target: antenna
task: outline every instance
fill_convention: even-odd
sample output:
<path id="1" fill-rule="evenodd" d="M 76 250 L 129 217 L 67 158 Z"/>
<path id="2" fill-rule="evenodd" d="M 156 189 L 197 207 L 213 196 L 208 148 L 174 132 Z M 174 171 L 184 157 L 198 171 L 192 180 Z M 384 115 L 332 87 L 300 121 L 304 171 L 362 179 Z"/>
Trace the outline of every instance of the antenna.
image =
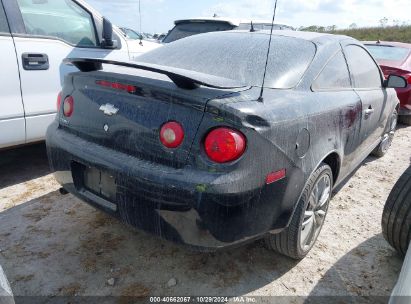
<path id="1" fill-rule="evenodd" d="M 253 21 L 251 21 L 251 25 L 250 32 L 255 32 L 255 30 L 254 26 Z"/>
<path id="2" fill-rule="evenodd" d="M 142 32 L 142 21 L 141 6 L 141 0 L 139 0 L 139 24 L 140 30 L 139 28 L 140 40 L 140 45 L 143 46 L 142 37 L 143 39 Z"/>
<path id="3" fill-rule="evenodd" d="M 274 25 L 276 14 L 278 0 L 275 0 L 274 12 L 273 15 L 271 29 L 270 34 L 269 43 L 266 60 L 264 72 L 263 81 L 261 89 L 259 98 L 258 99 L 259 102 L 263 102 L 263 96 L 265 81 L 267 69 L 269 58 L 271 46 L 272 38 L 272 36 Z"/>

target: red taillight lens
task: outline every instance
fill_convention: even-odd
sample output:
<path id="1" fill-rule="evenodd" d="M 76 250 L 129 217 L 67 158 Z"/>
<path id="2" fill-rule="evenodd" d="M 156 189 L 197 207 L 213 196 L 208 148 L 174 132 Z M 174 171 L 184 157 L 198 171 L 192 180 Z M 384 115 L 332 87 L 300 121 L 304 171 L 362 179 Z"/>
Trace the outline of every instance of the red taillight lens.
<path id="1" fill-rule="evenodd" d="M 246 148 L 246 139 L 244 135 L 240 132 L 232 129 L 226 128 L 219 128 L 211 131 L 207 136 L 204 144 L 206 153 L 209 158 L 213 161 L 219 163 L 225 163 L 230 162 L 236 160 L 242 156 Z"/>
<path id="2" fill-rule="evenodd" d="M 57 112 L 59 112 L 61 107 L 62 96 L 62 92 L 61 91 L 58 95 L 57 100 L 57 106 L 56 104 L 57 108 Z"/>
<path id="3" fill-rule="evenodd" d="M 179 147 L 182 143 L 184 139 L 184 131 L 182 125 L 177 122 L 169 122 L 165 124 L 161 127 L 160 134 L 160 140 L 165 147 L 170 148 L 175 148 Z"/>
<path id="4" fill-rule="evenodd" d="M 404 76 L 407 80 L 409 85 L 410 83 L 411 85 L 411 74 L 404 75 Z"/>
<path id="5" fill-rule="evenodd" d="M 132 85 L 125 84 L 113 82 L 102 80 L 98 80 L 97 79 L 96 84 L 101 86 L 110 88 L 118 90 L 125 91 L 131 94 L 135 93 L 137 91 L 137 87 Z"/>
<path id="6" fill-rule="evenodd" d="M 63 112 L 64 116 L 69 117 L 71 117 L 74 111 L 74 100 L 72 96 L 67 96 L 69 97 L 66 97 L 63 103 Z"/>

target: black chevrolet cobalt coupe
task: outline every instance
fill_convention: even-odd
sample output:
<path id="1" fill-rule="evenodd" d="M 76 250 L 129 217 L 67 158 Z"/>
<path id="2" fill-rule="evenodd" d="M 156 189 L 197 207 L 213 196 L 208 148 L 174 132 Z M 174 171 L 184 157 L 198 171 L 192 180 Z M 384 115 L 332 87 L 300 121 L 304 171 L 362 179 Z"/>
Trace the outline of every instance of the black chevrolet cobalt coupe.
<path id="1" fill-rule="evenodd" d="M 133 226 L 163 238 L 201 250 L 210 250 L 264 238 L 268 247 L 295 259 L 302 259 L 313 246 L 324 223 L 333 190 L 371 153 L 383 157 L 391 143 L 396 126 L 399 102 L 393 87 L 405 87 L 406 81 L 396 75 L 385 81 L 376 62 L 359 42 L 347 37 L 310 33 L 279 31 L 273 33 L 268 61 L 267 56 L 270 34 L 263 32 L 234 32 L 212 33 L 190 37 L 162 47 L 139 57 L 139 62 L 119 62 L 91 59 L 70 59 L 65 61 L 81 70 L 66 77 L 63 90 L 59 97 L 59 113 L 47 133 L 47 147 L 52 170 L 64 189 L 85 201 Z"/>

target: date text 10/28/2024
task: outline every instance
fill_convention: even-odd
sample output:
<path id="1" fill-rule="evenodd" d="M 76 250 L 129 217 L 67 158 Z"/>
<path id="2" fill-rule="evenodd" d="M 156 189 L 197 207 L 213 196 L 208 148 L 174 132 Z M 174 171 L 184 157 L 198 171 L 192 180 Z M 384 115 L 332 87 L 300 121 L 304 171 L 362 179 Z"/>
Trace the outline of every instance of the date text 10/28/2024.
<path id="1" fill-rule="evenodd" d="M 236 303 L 257 303 L 256 298 L 241 296 L 236 297 L 150 297 L 150 303 L 229 303 L 227 302 Z"/>

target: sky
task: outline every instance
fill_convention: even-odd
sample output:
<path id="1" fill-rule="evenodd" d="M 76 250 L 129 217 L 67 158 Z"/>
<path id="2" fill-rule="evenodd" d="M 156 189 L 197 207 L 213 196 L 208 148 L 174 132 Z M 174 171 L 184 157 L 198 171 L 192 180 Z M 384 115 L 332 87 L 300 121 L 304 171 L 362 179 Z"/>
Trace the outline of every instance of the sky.
<path id="1" fill-rule="evenodd" d="M 288 24 L 295 27 L 315 25 L 324 26 L 335 25 L 339 28 L 346 28 L 354 23 L 359 26 L 378 26 L 381 19 L 388 18 L 388 24 L 399 24 L 406 23 L 411 24 L 411 0 L 278 0 L 278 7 L 276 23 Z M 196 17 L 211 17 L 215 14 L 221 17 L 227 17 L 241 19 L 264 19 L 271 20 L 274 6 L 274 0 L 151 0 L 141 0 L 142 22 L 142 31 L 152 33 L 165 33 L 173 27 L 174 20 Z M 140 24 L 138 0 L 85 0 L 92 6 L 118 26 L 125 26 L 139 30 Z"/>

